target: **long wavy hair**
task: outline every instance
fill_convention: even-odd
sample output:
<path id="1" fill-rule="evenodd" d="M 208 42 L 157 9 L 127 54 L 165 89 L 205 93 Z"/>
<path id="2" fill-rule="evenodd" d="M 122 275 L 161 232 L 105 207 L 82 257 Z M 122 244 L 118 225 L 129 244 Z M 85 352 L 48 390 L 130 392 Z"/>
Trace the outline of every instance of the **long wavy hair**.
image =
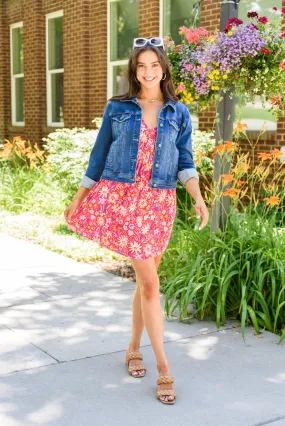
<path id="1" fill-rule="evenodd" d="M 171 101 L 176 102 L 180 99 L 176 96 L 174 87 L 171 79 L 170 62 L 168 57 L 166 53 L 162 47 L 156 47 L 152 45 L 148 44 L 142 47 L 136 48 L 131 52 L 129 59 L 126 76 L 129 84 L 129 90 L 125 94 L 113 96 L 108 100 L 125 100 L 137 95 L 140 90 L 141 86 L 140 82 L 136 78 L 136 74 L 138 59 L 139 55 L 143 52 L 149 50 L 153 50 L 157 55 L 160 63 L 162 67 L 163 71 L 166 75 L 165 80 L 160 80 L 160 87 L 165 101 L 168 97 Z"/>

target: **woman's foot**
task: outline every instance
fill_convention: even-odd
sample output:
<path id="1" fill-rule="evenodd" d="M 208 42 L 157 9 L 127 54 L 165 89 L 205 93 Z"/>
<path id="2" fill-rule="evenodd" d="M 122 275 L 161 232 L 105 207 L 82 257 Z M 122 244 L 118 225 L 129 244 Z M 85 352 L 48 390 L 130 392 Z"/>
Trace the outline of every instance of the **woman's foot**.
<path id="1" fill-rule="evenodd" d="M 134 360 L 130 360 L 128 365 L 130 366 L 128 367 L 138 366 L 142 364 L 142 360 L 138 359 L 132 359 Z M 143 377 L 145 374 L 145 370 L 136 370 L 138 371 L 132 371 L 130 375 L 137 376 Z M 129 345 L 127 349 L 127 353 L 132 352 L 140 352 L 140 348 L 138 347 L 132 347 Z"/>
<path id="2" fill-rule="evenodd" d="M 169 364 L 162 366 L 157 366 L 157 369 L 159 373 L 159 376 L 171 376 L 171 373 Z M 166 383 L 162 384 L 159 384 L 158 387 L 158 391 L 169 390 L 174 390 L 174 387 L 172 383 Z M 175 396 L 169 395 L 165 396 L 163 395 L 158 398 L 162 401 L 169 402 L 167 401 L 172 402 L 175 400 Z"/>

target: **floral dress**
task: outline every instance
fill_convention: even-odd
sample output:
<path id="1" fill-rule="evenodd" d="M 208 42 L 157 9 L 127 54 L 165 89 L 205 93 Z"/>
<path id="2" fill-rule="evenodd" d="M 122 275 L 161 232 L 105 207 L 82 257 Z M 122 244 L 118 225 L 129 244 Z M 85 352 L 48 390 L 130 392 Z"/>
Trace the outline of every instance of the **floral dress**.
<path id="1" fill-rule="evenodd" d="M 169 242 L 176 213 L 176 189 L 156 189 L 149 187 L 157 132 L 157 127 L 150 129 L 142 119 L 136 173 L 136 180 L 134 184 L 105 180 L 101 180 L 93 187 L 74 213 L 68 223 L 68 228 L 85 237 L 97 242 L 102 246 L 127 257 L 138 259 L 144 259 L 156 256 L 164 252 Z"/>

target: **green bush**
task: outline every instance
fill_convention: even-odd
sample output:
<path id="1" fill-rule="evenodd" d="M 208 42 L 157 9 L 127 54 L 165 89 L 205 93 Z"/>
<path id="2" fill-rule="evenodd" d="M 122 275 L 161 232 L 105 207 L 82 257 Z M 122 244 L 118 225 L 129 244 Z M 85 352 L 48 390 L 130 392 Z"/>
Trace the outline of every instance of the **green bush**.
<path id="1" fill-rule="evenodd" d="M 161 288 L 165 295 L 165 307 L 168 317 L 179 305 L 180 313 L 180 319 L 188 317 L 187 308 L 190 303 L 194 303 L 196 310 L 195 316 L 202 320 L 206 315 L 215 318 L 218 327 L 226 322 L 227 317 L 241 319 L 243 338 L 245 323 L 251 323 L 258 334 L 262 328 L 285 336 L 285 229 L 274 228 L 275 218 L 267 220 L 254 213 L 250 215 L 246 209 L 241 214 L 232 209 L 225 232 L 211 233 L 209 226 L 198 232 L 194 230 L 194 220 L 186 222 L 176 221 L 169 247 L 164 256 L 160 268 Z"/>
<path id="2" fill-rule="evenodd" d="M 98 133 L 98 130 L 90 130 L 82 128 L 74 128 L 72 129 L 58 129 L 54 132 L 49 134 L 47 138 L 42 138 L 46 144 L 42 146 L 48 151 L 49 155 L 47 160 L 50 165 L 51 176 L 70 198 L 77 191 L 88 164 L 89 157 Z"/>

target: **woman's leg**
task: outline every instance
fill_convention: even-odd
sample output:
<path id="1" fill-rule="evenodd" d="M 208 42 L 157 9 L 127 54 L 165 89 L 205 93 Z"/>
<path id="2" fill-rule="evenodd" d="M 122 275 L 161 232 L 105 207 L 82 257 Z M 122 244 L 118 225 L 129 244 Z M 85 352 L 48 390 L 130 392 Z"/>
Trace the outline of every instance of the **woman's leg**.
<path id="1" fill-rule="evenodd" d="M 130 259 L 136 273 L 138 279 L 138 283 L 140 287 L 141 305 L 141 309 L 143 320 L 145 325 L 156 357 L 157 367 L 160 375 L 171 375 L 170 368 L 166 356 L 164 348 L 164 323 L 163 312 L 161 307 L 159 289 L 159 281 L 155 259 L 153 258 L 144 260 Z M 159 390 L 168 389 L 173 389 L 172 384 L 159 385 Z M 162 399 L 169 400 L 173 399 L 173 397 L 170 396 L 166 397 L 162 397 Z"/>
<path id="2" fill-rule="evenodd" d="M 138 282 L 138 278 L 136 275 L 136 286 L 133 299 L 132 306 L 132 335 L 131 340 L 128 347 L 128 351 L 133 352 L 137 352 L 140 350 L 140 346 L 141 336 L 144 328 L 144 324 L 141 307 L 141 293 L 140 286 Z M 157 271 L 162 257 L 162 253 L 161 255 L 154 257 Z M 133 366 L 141 364 L 141 360 L 131 360 L 129 363 L 130 366 Z M 136 375 L 144 375 L 144 369 L 139 371 L 135 371 L 131 374 Z"/>

